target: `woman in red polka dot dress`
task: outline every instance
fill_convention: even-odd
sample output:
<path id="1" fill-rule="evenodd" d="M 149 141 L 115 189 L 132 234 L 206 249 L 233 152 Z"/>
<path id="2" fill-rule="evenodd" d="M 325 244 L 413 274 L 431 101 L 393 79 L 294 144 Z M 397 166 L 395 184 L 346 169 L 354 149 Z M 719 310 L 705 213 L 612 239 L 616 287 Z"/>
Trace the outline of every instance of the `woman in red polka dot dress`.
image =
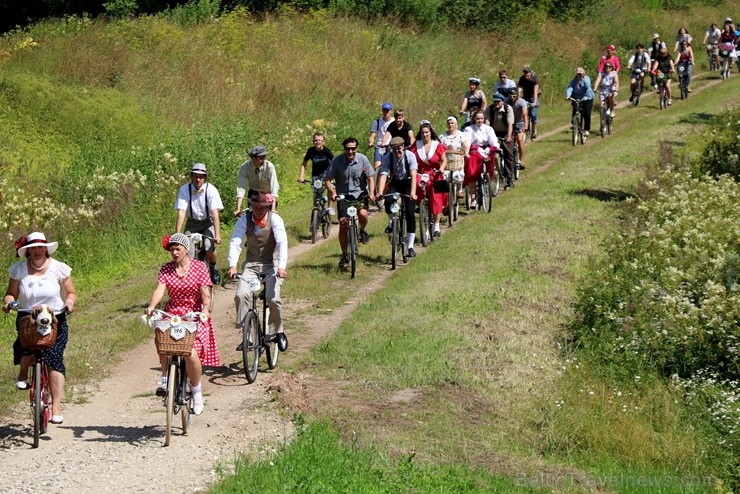
<path id="1" fill-rule="evenodd" d="M 205 263 L 189 257 L 189 239 L 184 234 L 176 233 L 163 239 L 163 247 L 170 252 L 173 260 L 160 268 L 157 287 L 152 295 L 146 314 L 151 315 L 153 310 L 167 291 L 169 298 L 164 309 L 167 313 L 183 316 L 190 312 L 200 311 L 207 316 L 207 321 L 199 323 L 192 354 L 186 359 L 186 370 L 190 381 L 193 400 L 193 412 L 199 416 L 203 411 L 204 407 L 201 382 L 202 366 L 219 366 L 220 362 L 215 336 L 209 312 L 210 294 L 209 288 L 212 284 L 208 268 Z M 162 374 L 157 392 L 157 396 L 165 396 L 167 387 L 167 368 L 170 358 L 165 355 L 159 355 L 162 366 Z"/>

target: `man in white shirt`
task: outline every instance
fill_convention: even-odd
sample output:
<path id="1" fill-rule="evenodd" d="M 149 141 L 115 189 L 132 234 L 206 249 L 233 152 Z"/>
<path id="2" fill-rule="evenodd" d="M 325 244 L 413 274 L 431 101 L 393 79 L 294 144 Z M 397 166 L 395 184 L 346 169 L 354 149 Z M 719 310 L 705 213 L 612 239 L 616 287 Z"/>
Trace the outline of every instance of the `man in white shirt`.
<path id="1" fill-rule="evenodd" d="M 207 182 L 207 173 L 205 164 L 195 162 L 191 171 L 191 182 L 180 187 L 174 208 L 178 211 L 175 232 L 181 232 L 184 224 L 184 234 L 198 233 L 210 238 L 204 238 L 204 244 L 206 251 L 206 257 L 209 263 L 211 280 L 215 284 L 220 284 L 220 276 L 216 266 L 217 258 L 215 250 L 217 245 L 222 242 L 220 232 L 220 211 L 224 209 L 218 190 L 212 185 Z"/>
<path id="2" fill-rule="evenodd" d="M 277 212 L 273 211 L 274 197 L 265 191 L 256 191 L 249 199 L 251 212 L 242 216 L 237 222 L 230 241 L 228 260 L 229 264 L 228 277 L 233 279 L 237 272 L 237 265 L 243 244 L 247 247 L 246 258 L 242 266 L 242 273 L 234 299 L 236 307 L 236 328 L 243 328 L 243 320 L 250 308 L 252 294 L 249 287 L 249 280 L 256 279 L 261 275 L 265 275 L 266 300 L 270 309 L 268 324 L 273 327 L 280 351 L 285 351 L 289 343 L 284 332 L 282 306 L 280 294 L 282 282 L 287 275 L 288 245 L 284 222 Z"/>

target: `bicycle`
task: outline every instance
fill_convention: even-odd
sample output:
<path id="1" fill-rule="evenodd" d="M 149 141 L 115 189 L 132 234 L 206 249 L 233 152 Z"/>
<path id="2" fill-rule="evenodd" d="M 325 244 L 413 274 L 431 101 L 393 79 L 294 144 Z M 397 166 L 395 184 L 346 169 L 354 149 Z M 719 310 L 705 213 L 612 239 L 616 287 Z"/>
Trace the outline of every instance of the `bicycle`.
<path id="1" fill-rule="evenodd" d="M 310 223 L 310 229 L 312 236 L 312 245 L 318 241 L 319 227 L 320 225 L 321 234 L 324 239 L 328 238 L 331 233 L 333 209 L 327 206 L 328 200 L 327 196 L 323 194 L 325 186 L 323 181 L 319 177 L 315 177 L 312 182 L 313 202 Z M 305 184 L 309 182 L 308 181 L 299 182 Z"/>
<path id="2" fill-rule="evenodd" d="M 358 209 L 364 205 L 364 195 L 356 199 L 348 199 L 344 194 L 337 196 L 337 204 L 340 201 L 345 201 L 347 208 L 347 214 L 349 218 L 348 236 L 351 279 L 355 279 L 358 248 L 358 238 L 359 234 L 358 219 Z"/>
<path id="3" fill-rule="evenodd" d="M 419 194 L 421 198 L 421 201 L 418 208 L 420 236 L 421 242 L 424 247 L 428 246 L 431 241 L 433 241 L 433 220 L 431 211 L 426 194 L 426 189 L 431 179 L 430 175 L 427 173 L 420 174 Z"/>
<path id="4" fill-rule="evenodd" d="M 681 100 L 687 99 L 689 95 L 688 89 L 689 71 L 689 61 L 679 62 L 678 67 L 679 88 L 680 90 Z"/>
<path id="5" fill-rule="evenodd" d="M 448 227 L 452 227 L 452 223 L 459 220 L 459 197 L 462 191 L 462 186 L 464 178 L 464 173 L 462 169 L 461 170 L 449 171 L 444 172 L 449 183 L 448 206 Z"/>
<path id="6" fill-rule="evenodd" d="M 269 369 L 272 370 L 277 366 L 279 353 L 276 331 L 273 325 L 269 325 L 270 310 L 266 298 L 266 280 L 274 275 L 259 274 L 256 278 L 244 278 L 241 273 L 237 273 L 235 277 L 248 283 L 252 299 L 250 308 L 244 316 L 242 322 L 242 342 L 239 348 L 242 354 L 245 375 L 249 385 L 257 379 L 260 355 L 264 352 Z M 259 311 L 259 301 L 263 303 Z"/>
<path id="7" fill-rule="evenodd" d="M 583 107 L 583 100 L 577 100 L 573 98 L 568 98 L 571 102 L 575 109 L 575 113 L 572 118 L 572 145 L 576 146 L 578 140 L 580 140 L 581 144 L 585 145 L 587 138 L 584 128 L 584 116 L 582 111 Z"/>
<path id="8" fill-rule="evenodd" d="M 521 170 L 520 153 L 519 147 L 518 134 L 524 130 L 516 130 L 515 129 L 513 139 L 514 163 L 514 180 L 518 181 L 520 177 Z"/>
<path id="9" fill-rule="evenodd" d="M 407 263 L 409 258 L 408 252 L 407 235 L 406 212 L 405 199 L 411 199 L 410 195 L 395 192 L 389 195 L 393 201 L 390 208 L 392 214 L 390 239 L 391 245 L 391 267 L 394 271 L 397 266 L 397 255 L 400 250 L 404 264 Z"/>
<path id="10" fill-rule="evenodd" d="M 668 105 L 668 99 L 666 83 L 667 81 L 667 76 L 663 72 L 657 71 L 656 76 L 656 80 L 658 87 L 659 102 L 659 106 L 661 110 L 666 109 Z"/>
<path id="11" fill-rule="evenodd" d="M 142 316 L 142 321 L 153 329 L 155 334 L 155 342 L 159 355 L 172 356 L 168 365 L 166 394 L 163 399 L 166 410 L 165 446 L 169 446 L 173 427 L 173 419 L 179 414 L 181 418 L 182 435 L 187 434 L 191 424 L 191 415 L 193 411 L 193 403 L 190 391 L 190 383 L 186 370 L 186 357 L 191 355 L 199 321 L 204 322 L 205 315 L 200 312 L 191 312 L 182 317 L 168 313 L 162 310 L 154 309 L 151 317 Z"/>
<path id="12" fill-rule="evenodd" d="M 731 45 L 730 43 L 721 45 L 719 52 L 720 60 L 721 79 L 729 79 L 730 73 L 731 59 L 730 55 L 732 51 L 732 48 L 726 45 Z"/>
<path id="13" fill-rule="evenodd" d="M 719 65 L 716 58 L 714 54 L 715 46 L 711 44 L 707 44 L 706 47 L 708 63 L 708 67 L 711 72 L 715 71 L 719 69 Z"/>
<path id="14" fill-rule="evenodd" d="M 47 349 L 52 348 L 56 341 L 57 335 L 57 325 L 49 319 L 48 324 L 40 326 L 30 318 L 31 309 L 20 308 L 17 301 L 13 301 L 9 305 L 10 310 L 20 313 L 28 313 L 29 315 L 23 317 L 21 321 L 19 335 L 21 346 L 34 352 L 32 356 L 32 376 L 29 391 L 29 402 L 33 417 L 33 448 L 39 448 L 40 436 L 47 433 L 52 411 L 52 400 L 50 388 L 50 367 L 46 362 L 42 352 Z M 69 309 L 65 307 L 60 311 L 56 311 L 54 315 L 69 314 Z"/>
<path id="15" fill-rule="evenodd" d="M 640 98 L 643 90 L 643 70 L 638 68 L 633 71 L 633 77 L 635 80 L 635 85 L 634 90 L 632 93 L 632 103 L 635 107 L 639 105 Z"/>
<path id="16" fill-rule="evenodd" d="M 190 247 L 189 254 L 192 259 L 196 259 L 203 262 L 208 266 L 208 262 L 206 254 L 207 251 L 205 247 L 205 239 L 215 243 L 215 238 L 199 233 L 195 233 L 185 232 L 185 235 L 190 239 Z M 213 284 L 209 287 L 210 295 L 209 311 L 213 310 L 215 296 L 215 287 Z"/>

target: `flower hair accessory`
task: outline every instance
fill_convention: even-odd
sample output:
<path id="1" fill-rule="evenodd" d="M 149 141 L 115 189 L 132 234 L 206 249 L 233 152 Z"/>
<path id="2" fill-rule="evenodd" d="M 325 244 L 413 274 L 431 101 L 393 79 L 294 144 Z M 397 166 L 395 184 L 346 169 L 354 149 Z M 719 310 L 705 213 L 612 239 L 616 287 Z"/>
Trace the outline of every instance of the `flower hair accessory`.
<path id="1" fill-rule="evenodd" d="M 14 244 L 15 248 L 18 249 L 26 244 L 27 240 L 27 236 L 23 235 L 16 240 Z"/>
<path id="2" fill-rule="evenodd" d="M 271 203 L 275 202 L 274 201 L 274 197 L 272 194 L 268 193 L 266 195 L 265 193 L 265 198 L 266 202 Z"/>
<path id="3" fill-rule="evenodd" d="M 168 248 L 170 241 L 171 235 L 165 235 L 162 239 L 162 247 L 166 250 L 168 250 Z"/>

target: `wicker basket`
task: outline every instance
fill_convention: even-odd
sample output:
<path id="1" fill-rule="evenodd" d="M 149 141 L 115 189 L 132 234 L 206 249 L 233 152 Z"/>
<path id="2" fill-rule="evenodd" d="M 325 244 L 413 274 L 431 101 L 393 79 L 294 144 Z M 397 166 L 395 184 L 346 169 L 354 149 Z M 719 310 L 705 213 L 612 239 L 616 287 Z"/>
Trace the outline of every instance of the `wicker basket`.
<path id="1" fill-rule="evenodd" d="M 155 343 L 157 351 L 160 355 L 167 355 L 190 356 L 197 331 L 198 322 L 184 321 L 178 325 L 186 329 L 184 335 L 181 339 L 176 339 L 172 338 L 171 333 L 172 326 L 169 320 L 156 321 L 155 334 Z"/>
<path id="2" fill-rule="evenodd" d="M 45 350 L 51 348 L 56 342 L 58 330 L 58 325 L 55 320 L 51 326 L 51 332 L 45 336 L 41 335 L 37 330 L 37 325 L 30 315 L 22 316 L 20 323 L 19 338 L 22 347 L 31 350 Z"/>

